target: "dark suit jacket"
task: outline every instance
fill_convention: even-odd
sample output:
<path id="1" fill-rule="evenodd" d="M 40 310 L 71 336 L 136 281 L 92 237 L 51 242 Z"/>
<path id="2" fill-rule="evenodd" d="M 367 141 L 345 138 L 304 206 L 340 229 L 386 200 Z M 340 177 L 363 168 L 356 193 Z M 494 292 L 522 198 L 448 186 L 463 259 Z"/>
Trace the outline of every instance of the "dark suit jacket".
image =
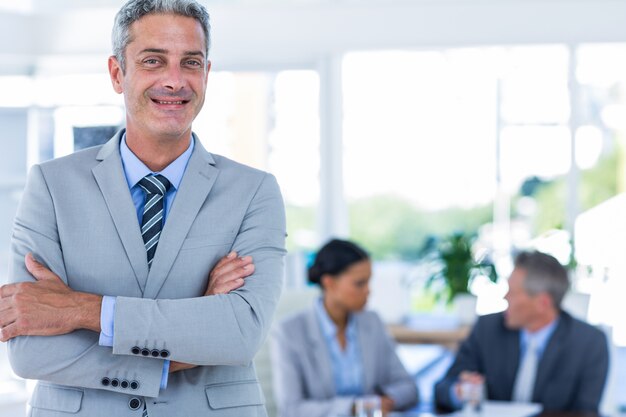
<path id="1" fill-rule="evenodd" d="M 608 370 L 608 349 L 605 335 L 599 330 L 574 318 L 565 312 L 561 312 L 559 324 L 548 342 L 538 367 L 532 402 L 542 403 L 544 410 L 573 411 L 597 411 L 605 383 Z M 460 372 L 465 370 L 478 372 L 484 375 L 486 379 L 487 398 L 491 400 L 511 401 L 514 383 L 520 359 L 520 331 L 506 329 L 503 312 L 480 317 L 467 340 L 462 343 L 456 358 L 446 375 L 435 387 L 435 401 L 437 406 L 443 409 L 453 409 L 453 404 L 450 398 L 450 388 L 456 381 Z"/>

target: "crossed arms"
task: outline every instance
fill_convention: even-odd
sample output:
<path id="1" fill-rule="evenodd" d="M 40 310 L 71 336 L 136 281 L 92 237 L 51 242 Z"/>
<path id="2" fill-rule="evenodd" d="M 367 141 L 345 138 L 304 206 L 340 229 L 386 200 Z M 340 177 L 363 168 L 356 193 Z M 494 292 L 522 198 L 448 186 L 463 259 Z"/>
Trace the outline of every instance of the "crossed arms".
<path id="1" fill-rule="evenodd" d="M 146 299 L 129 296 L 117 296 L 115 315 L 115 333 L 113 349 L 98 344 L 101 295 L 120 295 L 107 293 L 109 273 L 111 279 L 117 278 L 113 273 L 107 272 L 106 279 L 95 282 L 93 277 L 77 277 L 76 257 L 71 258 L 71 241 L 64 241 L 58 223 L 68 222 L 58 206 L 67 203 L 68 196 L 58 183 L 51 186 L 55 172 L 44 176 L 45 167 L 35 166 L 32 170 L 15 220 L 9 276 L 12 283 L 0 289 L 0 323 L 2 340 L 8 340 L 9 358 L 14 371 L 22 377 L 81 387 L 117 391 L 112 387 L 102 387 L 101 380 L 103 375 L 118 373 L 142 378 L 135 394 L 152 397 L 158 396 L 164 359 L 138 356 L 131 354 L 133 346 L 144 341 L 167 345 L 172 363 L 171 372 L 195 365 L 248 365 L 265 337 L 280 292 L 284 252 L 284 208 L 278 187 L 273 177 L 266 174 L 257 177 L 231 249 L 252 258 L 227 258 L 214 266 L 204 292 L 190 298 Z M 198 282 L 209 274 L 207 270 L 195 276 Z M 30 252 L 34 253 L 41 265 L 25 255 Z M 186 282 L 186 275 L 167 278 Z M 89 290 L 74 287 L 88 283 Z M 127 263 L 119 263 L 123 267 L 129 272 Z M 247 276 L 244 286 L 240 280 Z"/>
<path id="2" fill-rule="evenodd" d="M 5 342 L 19 336 L 50 336 L 61 335 L 83 329 L 99 333 L 101 329 L 100 317 L 102 296 L 73 290 L 63 282 L 61 278 L 36 260 L 31 252 L 25 256 L 25 267 L 36 281 L 8 284 L 0 287 L 0 341 Z M 236 252 L 232 252 L 219 261 L 209 275 L 209 281 L 204 296 L 227 294 L 234 290 L 243 286 L 245 278 L 255 272 L 251 256 L 237 257 Z M 196 367 L 194 365 L 174 361 L 170 364 L 169 373 Z"/>

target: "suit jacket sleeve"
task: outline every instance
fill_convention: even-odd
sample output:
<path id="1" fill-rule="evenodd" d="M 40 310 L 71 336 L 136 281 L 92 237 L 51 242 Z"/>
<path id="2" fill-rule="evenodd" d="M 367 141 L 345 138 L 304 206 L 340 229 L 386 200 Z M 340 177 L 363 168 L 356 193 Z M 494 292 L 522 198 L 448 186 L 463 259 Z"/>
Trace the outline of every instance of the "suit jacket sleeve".
<path id="1" fill-rule="evenodd" d="M 272 332 L 270 343 L 274 393 L 279 411 L 279 417 L 326 417 L 336 415 L 350 415 L 354 401 L 354 397 L 338 396 L 326 399 L 311 399 L 307 393 L 304 381 L 305 376 L 300 364 L 300 357 L 303 352 L 298 352 L 292 342 L 293 334 L 291 338 L 284 326 L 280 325 Z"/>
<path id="2" fill-rule="evenodd" d="M 285 218 L 283 201 L 275 178 L 269 174 L 263 174 L 248 207 L 232 248 L 241 255 L 251 255 L 255 265 L 255 273 L 246 279 L 243 287 L 224 295 L 181 299 L 150 299 L 118 297 L 116 305 L 113 354 L 131 355 L 132 348 L 141 340 L 155 340 L 170 351 L 172 360 L 199 365 L 246 365 L 250 363 L 266 336 L 281 291 L 283 270 L 285 231 Z"/>
<path id="3" fill-rule="evenodd" d="M 383 353 L 382 357 L 385 358 L 387 374 L 385 380 L 380 387 L 383 393 L 393 399 L 395 409 L 400 410 L 407 409 L 415 405 L 418 401 L 418 394 L 417 387 L 413 378 L 409 375 L 396 353 L 396 344 L 388 334 L 383 323 L 377 315 L 375 316 L 380 335 L 378 338 L 382 344 Z"/>
<path id="4" fill-rule="evenodd" d="M 481 319 L 479 319 L 469 336 L 461 345 L 453 363 L 442 380 L 436 383 L 434 393 L 435 401 L 435 405 L 442 410 L 454 410 L 455 406 L 450 396 L 450 391 L 452 387 L 456 382 L 460 373 L 464 371 L 482 372 L 480 353 L 480 339 Z"/>
<path id="5" fill-rule="evenodd" d="M 121 387 L 102 386 L 101 379 L 106 376 L 139 381 L 139 386 L 134 393 L 155 398 L 158 394 L 163 366 L 163 360 L 151 360 L 139 357 L 113 355 L 110 348 L 98 346 L 98 333 L 85 330 L 82 330 L 59 336 L 24 336 L 11 339 L 8 344 L 8 352 L 11 365 L 16 374 L 25 378 L 43 380 L 55 383 L 121 392 Z M 54 205 L 40 167 L 35 165 L 31 171 L 15 219 L 12 238 L 11 257 L 9 264 L 9 282 L 33 281 L 24 264 L 24 256 L 31 251 L 46 265 L 68 283 L 63 260 L 63 251 L 59 242 L 59 233 L 56 226 Z"/>
<path id="6" fill-rule="evenodd" d="M 575 402 L 572 410 L 581 411 L 597 412 L 606 381 L 609 363 L 607 340 L 604 334 L 599 334 L 598 337 L 591 338 L 584 356 L 584 361 L 582 374 L 579 380 L 579 386 L 575 398 Z"/>

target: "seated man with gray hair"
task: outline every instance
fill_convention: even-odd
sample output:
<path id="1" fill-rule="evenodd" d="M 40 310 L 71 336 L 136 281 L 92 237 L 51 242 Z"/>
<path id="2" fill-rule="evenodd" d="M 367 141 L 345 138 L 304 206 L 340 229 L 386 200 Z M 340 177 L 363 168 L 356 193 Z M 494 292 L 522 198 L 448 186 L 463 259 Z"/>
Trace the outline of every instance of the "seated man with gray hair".
<path id="1" fill-rule="evenodd" d="M 588 324 L 576 319 L 561 309 L 561 302 L 569 287 L 567 271 L 554 257 L 540 252 L 522 252 L 516 257 L 514 269 L 509 279 L 509 288 L 506 298 L 509 307 L 503 312 L 480 317 L 468 338 L 461 345 L 455 360 L 445 376 L 435 387 L 435 403 L 438 408 L 446 410 L 458 409 L 461 404 L 459 399 L 461 382 L 466 381 L 485 384 L 487 400 L 532 402 L 541 404 L 546 411 L 597 411 L 606 380 L 608 369 L 608 350 L 606 338 L 601 331 Z"/>

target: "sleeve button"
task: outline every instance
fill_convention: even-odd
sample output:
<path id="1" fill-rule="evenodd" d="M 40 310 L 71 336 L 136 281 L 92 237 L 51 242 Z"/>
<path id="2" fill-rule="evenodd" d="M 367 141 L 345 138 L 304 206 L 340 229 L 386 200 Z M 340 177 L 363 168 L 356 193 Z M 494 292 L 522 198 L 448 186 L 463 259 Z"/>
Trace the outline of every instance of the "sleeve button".
<path id="1" fill-rule="evenodd" d="M 141 406 L 141 400 L 137 398 L 131 398 L 128 404 L 130 409 L 133 410 L 138 410 Z"/>

